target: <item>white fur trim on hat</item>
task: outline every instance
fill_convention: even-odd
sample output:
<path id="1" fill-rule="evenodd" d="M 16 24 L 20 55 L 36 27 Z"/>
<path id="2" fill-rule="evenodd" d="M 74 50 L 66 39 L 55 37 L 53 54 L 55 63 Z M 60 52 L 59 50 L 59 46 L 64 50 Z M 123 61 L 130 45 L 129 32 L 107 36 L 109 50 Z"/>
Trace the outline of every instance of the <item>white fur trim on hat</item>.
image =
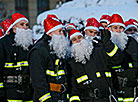
<path id="1" fill-rule="evenodd" d="M 125 28 L 124 32 L 125 31 L 130 28 L 133 27 L 135 27 L 137 30 L 138 32 L 137 26 L 133 25 L 129 25 Z"/>
<path id="2" fill-rule="evenodd" d="M 45 33 L 48 34 L 51 32 L 64 27 L 61 23 L 60 25 L 58 25 L 54 27 L 47 32 Z"/>
<path id="3" fill-rule="evenodd" d="M 124 27 L 125 29 L 125 25 L 121 23 L 112 23 L 106 27 L 109 27 L 113 25 L 119 25 Z"/>
<path id="4" fill-rule="evenodd" d="M 100 30 L 96 27 L 90 26 L 86 27 L 85 27 L 84 31 L 88 29 L 93 29 L 98 31 Z"/>
<path id="5" fill-rule="evenodd" d="M 12 27 L 17 23 L 22 20 L 24 20 L 28 22 L 29 22 L 28 19 L 23 17 L 24 18 L 20 18 L 18 19 L 12 24 L 10 26 L 7 30 L 5 34 L 7 34 Z"/>
<path id="6" fill-rule="evenodd" d="M 134 22 L 133 23 L 138 26 L 138 23 Z"/>
<path id="7" fill-rule="evenodd" d="M 76 29 L 73 25 L 69 25 L 67 26 L 66 27 L 66 28 L 71 27 L 75 29 Z"/>
<path id="8" fill-rule="evenodd" d="M 100 20 L 100 23 L 105 22 L 108 24 L 109 24 L 109 21 L 105 19 Z"/>
<path id="9" fill-rule="evenodd" d="M 70 36 L 70 41 L 72 37 L 79 35 L 83 36 L 81 33 L 77 32 L 75 33 Z"/>

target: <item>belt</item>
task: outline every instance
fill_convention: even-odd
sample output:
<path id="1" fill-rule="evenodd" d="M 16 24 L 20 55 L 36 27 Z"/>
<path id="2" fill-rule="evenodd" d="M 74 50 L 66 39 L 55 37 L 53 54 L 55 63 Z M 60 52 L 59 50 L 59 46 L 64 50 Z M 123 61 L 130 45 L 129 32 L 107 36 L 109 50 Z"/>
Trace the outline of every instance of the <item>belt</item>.
<path id="1" fill-rule="evenodd" d="M 16 83 L 17 84 L 26 83 L 30 82 L 30 78 L 29 75 L 19 75 L 15 76 L 4 76 L 3 79 L 4 77 L 4 82 L 7 83 Z"/>
<path id="2" fill-rule="evenodd" d="M 49 82 L 50 87 L 50 91 L 52 91 L 64 93 L 66 91 L 67 83 L 63 84 L 50 83 Z"/>

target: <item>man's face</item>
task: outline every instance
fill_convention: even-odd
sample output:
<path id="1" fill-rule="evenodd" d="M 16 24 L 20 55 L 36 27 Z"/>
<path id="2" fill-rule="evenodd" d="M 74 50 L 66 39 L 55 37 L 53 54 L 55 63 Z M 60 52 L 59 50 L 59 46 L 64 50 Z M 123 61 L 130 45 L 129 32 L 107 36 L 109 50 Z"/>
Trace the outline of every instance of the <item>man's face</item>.
<path id="1" fill-rule="evenodd" d="M 137 29 L 134 27 L 132 27 L 128 29 L 124 32 L 127 34 L 133 34 L 137 32 Z"/>
<path id="2" fill-rule="evenodd" d="M 100 23 L 103 25 L 104 29 L 108 29 L 107 26 L 109 25 L 105 22 Z"/>
<path id="3" fill-rule="evenodd" d="M 20 21 L 13 26 L 13 30 L 16 34 L 16 28 L 20 28 L 25 29 L 25 30 L 29 28 L 29 25 L 27 21 L 23 20 Z"/>
<path id="4" fill-rule="evenodd" d="M 21 28 L 25 29 L 25 30 L 29 28 L 29 25 L 27 21 L 23 20 L 19 21 L 19 22 L 15 24 L 15 27 Z"/>
<path id="5" fill-rule="evenodd" d="M 53 36 L 53 34 L 58 35 L 63 35 L 64 37 L 63 28 L 59 28 L 61 29 L 58 29 L 54 31 L 49 34 L 51 36 Z"/>
<path id="6" fill-rule="evenodd" d="M 71 43 L 73 44 L 78 43 L 83 39 L 82 35 L 77 35 L 71 38 Z"/>
<path id="7" fill-rule="evenodd" d="M 93 36 L 93 37 L 98 35 L 98 31 L 93 29 L 87 29 L 86 31 L 85 29 L 85 34 L 88 36 Z"/>
<path id="8" fill-rule="evenodd" d="M 116 32 L 120 33 L 124 31 L 124 27 L 120 25 L 113 25 L 112 24 L 111 29 L 112 32 Z"/>

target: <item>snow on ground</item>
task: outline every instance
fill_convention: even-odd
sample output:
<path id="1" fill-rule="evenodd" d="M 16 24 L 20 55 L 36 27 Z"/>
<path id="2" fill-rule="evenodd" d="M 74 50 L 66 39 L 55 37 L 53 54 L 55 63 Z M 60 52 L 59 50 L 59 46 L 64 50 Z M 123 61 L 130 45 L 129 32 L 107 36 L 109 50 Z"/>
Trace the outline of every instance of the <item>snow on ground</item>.
<path id="1" fill-rule="evenodd" d="M 70 18 L 72 20 L 70 21 L 76 24 L 79 20 L 85 20 L 89 17 L 94 17 L 98 19 L 98 21 L 101 16 L 101 15 L 106 14 L 112 15 L 114 13 L 118 13 L 123 16 L 124 20 L 126 20 L 130 18 L 133 18 L 138 19 L 138 12 L 137 14 L 138 8 L 138 3 L 136 3 L 136 0 L 74 0 L 63 4 L 60 8 L 47 11 L 44 12 L 39 15 L 38 14 L 37 20 L 37 24 L 41 24 L 42 21 L 45 17 L 46 19 L 47 14 L 52 13 L 56 14 L 61 20 L 64 20 L 69 21 Z"/>

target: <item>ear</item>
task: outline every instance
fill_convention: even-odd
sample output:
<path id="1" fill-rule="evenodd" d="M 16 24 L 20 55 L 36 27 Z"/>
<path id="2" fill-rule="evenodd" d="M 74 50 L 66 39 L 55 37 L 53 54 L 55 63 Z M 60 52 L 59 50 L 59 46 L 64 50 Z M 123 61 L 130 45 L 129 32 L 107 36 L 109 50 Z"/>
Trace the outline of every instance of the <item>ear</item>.
<path id="1" fill-rule="evenodd" d="M 13 32 L 16 33 L 16 29 L 15 25 L 11 28 L 13 28 Z"/>
<path id="2" fill-rule="evenodd" d="M 52 37 L 53 35 L 53 33 L 51 31 L 48 35 Z"/>

